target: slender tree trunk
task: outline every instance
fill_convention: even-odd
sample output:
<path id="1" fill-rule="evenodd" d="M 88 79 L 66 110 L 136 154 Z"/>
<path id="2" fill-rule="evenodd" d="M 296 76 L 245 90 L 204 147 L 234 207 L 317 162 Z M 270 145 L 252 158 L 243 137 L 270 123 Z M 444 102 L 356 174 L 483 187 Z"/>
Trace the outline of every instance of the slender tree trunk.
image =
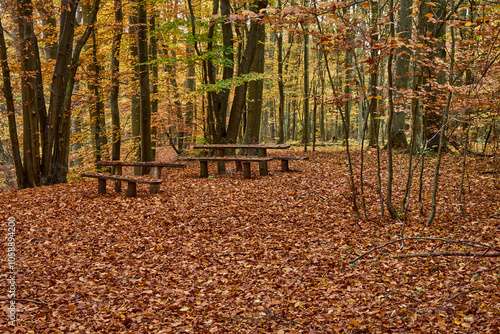
<path id="1" fill-rule="evenodd" d="M 151 110 L 150 87 L 149 68 L 148 63 L 149 58 L 148 51 L 148 21 L 146 7 L 146 2 L 139 0 L 135 0 L 135 8 L 137 12 L 137 20 L 136 33 L 138 52 L 138 61 L 140 93 L 140 126 L 141 148 L 141 161 L 145 162 L 152 161 L 151 123 Z M 147 171 L 144 168 L 143 174 Z"/>
<path id="2" fill-rule="evenodd" d="M 278 77 L 279 101 L 279 109 L 278 132 L 278 143 L 281 144 L 285 142 L 285 132 L 284 127 L 285 119 L 284 121 L 285 115 L 285 98 L 283 76 L 283 29 L 280 29 L 278 33 L 277 44 Z M 281 8 L 281 0 L 278 1 L 278 7 Z"/>
<path id="3" fill-rule="evenodd" d="M 18 189 L 23 189 L 25 185 L 25 176 L 23 168 L 19 142 L 17 131 L 17 125 L 15 113 L 14 99 L 10 75 L 10 69 L 8 64 L 7 51 L 3 27 L 0 19 L 0 59 L 2 71 L 3 83 L 3 92 L 6 103 L 7 114 L 12 153 L 12 155 L 14 162 Z"/>
<path id="4" fill-rule="evenodd" d="M 350 31 L 347 37 L 349 42 L 348 49 L 345 53 L 345 64 L 346 72 L 344 88 L 344 92 L 347 100 L 344 106 L 344 114 L 346 119 L 348 131 L 347 130 L 346 138 L 350 138 L 351 120 L 351 111 L 353 103 L 351 99 L 352 89 L 352 82 L 354 79 L 354 70 L 353 66 L 354 50 L 355 50 L 353 45 L 355 37 L 353 32 Z M 344 8 L 344 14 L 348 13 L 347 12 L 347 8 Z"/>
<path id="5" fill-rule="evenodd" d="M 133 147 L 132 146 L 134 161 L 141 161 L 141 134 L 140 130 L 141 118 L 141 105 L 140 101 L 141 99 L 139 81 L 139 76 L 140 68 L 139 70 L 137 40 L 135 32 L 137 25 L 137 13 L 133 10 L 129 21 L 133 29 L 132 33 L 130 36 L 130 50 L 133 73 L 131 83 L 132 88 L 131 105 L 131 124 Z M 134 167 L 134 175 L 140 175 L 142 169 L 139 167 Z"/>
<path id="6" fill-rule="evenodd" d="M 55 15 L 55 10 L 52 1 L 45 3 L 38 3 L 38 11 L 39 11 L 43 26 L 42 30 L 43 32 L 42 36 L 45 41 L 44 51 L 45 55 L 45 59 L 48 61 L 55 60 L 57 57 L 57 51 L 58 47 L 57 38 L 57 23 Z"/>
<path id="7" fill-rule="evenodd" d="M 379 37 L 377 24 L 379 13 L 379 2 L 370 1 L 371 11 L 371 41 L 370 45 L 371 49 L 370 54 L 371 61 L 370 76 L 370 83 L 369 88 L 370 92 L 369 111 L 372 116 L 370 119 L 370 127 L 369 146 L 374 147 L 377 145 L 379 133 L 379 126 L 380 122 L 377 118 L 378 114 L 377 109 L 380 97 L 377 92 L 378 75 L 379 67 L 379 61 L 377 45 Z"/>
<path id="8" fill-rule="evenodd" d="M 151 73 L 152 77 L 151 88 L 152 97 L 151 98 L 151 116 L 153 120 L 156 114 L 157 116 L 158 110 L 158 84 L 159 80 L 158 63 L 157 65 L 158 57 L 158 40 L 156 34 L 156 21 L 157 13 L 155 9 L 153 9 L 150 18 L 149 22 L 150 26 L 150 43 Z M 153 123 L 151 130 L 151 135 L 153 139 L 152 144 L 152 160 L 155 160 L 156 156 L 157 130 L 156 126 Z M 182 150 L 182 147 L 179 147 L 179 150 Z"/>
<path id="9" fill-rule="evenodd" d="M 103 110 L 99 87 L 100 75 L 97 53 L 96 29 L 94 26 L 91 32 L 92 40 L 92 44 L 84 46 L 86 50 L 92 49 L 92 62 L 87 68 L 88 73 L 92 76 L 88 78 L 87 88 L 91 95 L 91 101 L 89 109 L 89 114 L 91 122 L 91 128 L 93 143 L 93 153 L 95 162 L 102 160 L 103 139 L 100 137 L 103 137 Z M 89 24 L 91 13 L 91 5 L 88 3 L 82 5 L 83 19 L 84 24 Z"/>
<path id="10" fill-rule="evenodd" d="M 75 83 L 75 79 L 76 73 L 80 65 L 80 55 L 91 34 L 94 23 L 96 20 L 100 4 L 100 0 L 94 0 L 92 8 L 89 22 L 83 34 L 74 46 L 72 54 L 70 66 L 68 66 L 69 74 L 67 84 L 63 89 L 65 89 L 65 93 L 62 111 L 60 117 L 60 122 L 58 126 L 59 139 L 54 144 L 54 153 L 52 167 L 52 174 L 56 176 L 53 182 L 67 182 L 67 177 L 69 163 L 70 145 L 71 115 L 71 104 L 73 91 Z"/>
<path id="11" fill-rule="evenodd" d="M 387 143 L 388 165 L 387 191 L 386 198 L 386 204 L 392 218 L 397 218 L 398 216 L 396 210 L 392 204 L 392 193 L 393 171 L 393 146 L 392 125 L 394 117 L 393 88 L 393 74 L 392 67 L 394 51 L 395 50 L 389 49 L 389 55 L 387 63 L 388 81 L 388 102 L 389 104 L 387 130 Z M 389 20 L 391 24 L 390 27 L 390 36 L 393 40 L 395 38 L 394 23 L 394 0 L 389 0 Z"/>
<path id="12" fill-rule="evenodd" d="M 232 78 L 234 74 L 234 54 L 233 49 L 234 45 L 233 36 L 232 23 L 228 20 L 221 25 L 223 41 L 223 46 L 225 50 L 224 55 L 225 61 L 223 71 L 222 80 L 228 80 Z M 218 111 L 218 121 L 220 124 L 221 131 L 219 141 L 226 135 L 226 121 L 229 104 L 230 88 L 225 89 L 222 89 L 219 95 L 220 103 L 220 108 Z M 220 13 L 225 17 L 229 17 L 231 10 L 230 0 L 220 0 Z"/>
<path id="13" fill-rule="evenodd" d="M 304 93 L 303 91 L 304 96 L 303 112 L 304 119 L 303 126 L 303 136 L 304 152 L 306 152 L 309 141 L 309 117 L 310 119 L 309 112 L 309 73 L 309 37 L 308 28 L 304 26 L 304 33 L 305 31 L 304 40 L 304 80 L 303 85 Z"/>
<path id="14" fill-rule="evenodd" d="M 248 85 L 248 102 L 247 121 L 247 125 L 244 137 L 244 142 L 248 144 L 258 144 L 260 141 L 260 135 L 262 115 L 263 99 L 263 80 L 253 80 Z M 251 72 L 256 73 L 264 73 L 264 66 L 265 36 L 266 38 L 265 30 L 261 28 L 256 53 L 251 68 Z"/>
<path id="15" fill-rule="evenodd" d="M 187 136 L 193 140 L 194 136 L 194 127 L 196 124 L 197 117 L 196 116 L 196 106 L 194 101 L 195 97 L 194 93 L 196 89 L 196 74 L 194 65 L 190 65 L 187 69 L 187 76 L 184 82 L 184 87 L 187 88 L 190 93 L 189 99 L 186 104 L 186 114 L 185 123 L 188 132 Z M 193 49 L 187 46 L 186 53 L 188 56 L 193 54 Z M 195 122 L 192 121 L 195 120 Z"/>
<path id="16" fill-rule="evenodd" d="M 395 110 L 392 127 L 393 144 L 394 148 L 403 149 L 407 148 L 408 145 L 405 133 L 405 126 L 406 110 L 409 106 L 405 102 L 406 91 L 409 89 L 410 69 L 409 65 L 410 63 L 411 50 L 407 46 L 412 36 L 411 28 L 412 22 L 410 15 L 412 11 L 413 0 L 401 0 L 399 12 L 399 17 L 397 27 L 397 36 L 404 44 L 395 51 L 397 55 L 394 85 L 396 89 L 394 93 L 397 103 L 404 110 Z"/>
<path id="17" fill-rule="evenodd" d="M 123 31 L 123 19 L 122 4 L 121 0 L 114 0 L 115 21 L 114 34 L 111 53 L 111 76 L 110 99 L 110 104 L 112 123 L 112 151 L 111 156 L 112 160 L 120 160 L 121 142 L 120 109 L 119 111 L 119 93 L 120 85 L 119 81 L 120 61 L 120 54 L 121 42 Z"/>
<path id="18" fill-rule="evenodd" d="M 442 122 L 440 130 L 438 151 L 434 173 L 434 178 L 432 195 L 431 204 L 431 212 L 427 221 L 426 225 L 430 224 L 433 220 L 435 216 L 436 212 L 436 200 L 438 188 L 439 174 L 440 165 L 443 151 L 444 140 L 446 132 L 447 124 L 448 120 L 448 116 L 450 109 L 453 92 L 449 90 L 448 96 L 447 103 L 442 116 Z M 451 35 L 451 58 L 449 74 L 449 82 L 450 86 L 453 86 L 453 81 L 455 61 L 455 27 L 451 25 L 450 29 Z M 454 12 L 454 1 L 452 0 L 451 4 L 452 8 L 452 12 Z"/>

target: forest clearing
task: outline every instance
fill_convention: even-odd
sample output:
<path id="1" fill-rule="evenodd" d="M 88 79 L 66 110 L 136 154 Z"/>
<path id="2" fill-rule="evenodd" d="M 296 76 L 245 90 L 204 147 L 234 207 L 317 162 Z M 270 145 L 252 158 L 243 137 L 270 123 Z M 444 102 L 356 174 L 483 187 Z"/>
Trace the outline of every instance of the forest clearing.
<path id="1" fill-rule="evenodd" d="M 480 249 L 479 253 L 498 253 L 500 198 L 493 175 L 480 173 L 490 168 L 484 158 L 471 159 L 465 195 L 467 219 L 463 218 L 458 203 L 461 157 L 447 154 L 443 161 L 437 214 L 432 224 L 426 225 L 432 186 L 427 180 L 423 185 L 424 216 L 419 214 L 417 196 L 411 198 L 404 237 L 437 238 L 467 242 L 458 244 L 427 240 L 407 240 L 403 249 L 396 243 L 374 252 L 355 262 L 350 262 L 364 252 L 400 237 L 402 226 L 399 222 L 379 215 L 380 201 L 372 190 L 366 200 L 369 220 L 358 220 L 352 211 L 345 153 L 339 149 L 319 147 L 317 152 L 308 152 L 309 162 L 296 162 L 294 173 L 280 173 L 277 161 L 270 164 L 270 175 L 262 177 L 255 171 L 252 180 L 244 180 L 241 174 L 199 178 L 198 164 L 190 163 L 187 169 L 169 171 L 163 175 L 164 183 L 159 194 L 149 194 L 147 189 L 138 189 L 138 197 L 128 198 L 123 194 L 97 194 L 94 180 L 0 193 L 0 217 L 15 216 L 18 265 L 17 297 L 19 310 L 16 333 L 381 333 L 394 332 L 497 333 L 500 325 L 499 257 L 449 256 L 392 258 L 397 255 L 445 251 L 479 251 L 468 244 L 492 245 L 492 250 Z M 366 152 L 366 187 L 376 187 L 376 150 Z M 401 168 L 394 181 L 398 188 L 404 189 L 405 174 Z M 407 165 L 408 155 L 395 155 L 396 166 Z M 397 191 L 394 203 L 400 203 L 403 193 Z M 0 326 L 6 328 L 7 317 L 1 316 Z M 352 159 L 359 160 L 359 150 Z M 209 174 L 216 174 L 214 165 Z M 172 156 L 159 155 L 165 160 Z M 424 173 L 432 173 L 430 166 Z"/>
<path id="2" fill-rule="evenodd" d="M 0 231 L 3 237 L 0 294 L 0 329 L 7 333 L 500 333 L 500 0 L 341 0 L 0 0 Z"/>

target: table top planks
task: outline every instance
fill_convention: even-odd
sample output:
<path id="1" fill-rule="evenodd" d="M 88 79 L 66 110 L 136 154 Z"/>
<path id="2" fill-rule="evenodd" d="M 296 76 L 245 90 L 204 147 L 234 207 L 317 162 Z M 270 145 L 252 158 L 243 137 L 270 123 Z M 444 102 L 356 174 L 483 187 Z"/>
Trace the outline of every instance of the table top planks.
<path id="1" fill-rule="evenodd" d="M 186 165 L 184 164 L 165 163 L 159 162 L 133 162 L 113 161 L 99 161 L 95 164 L 103 166 L 130 166 L 151 167 L 165 167 L 182 168 L 186 168 Z"/>
<path id="2" fill-rule="evenodd" d="M 275 144 L 266 145 L 254 144 L 208 144 L 206 145 L 197 145 L 193 146 L 193 149 L 289 149 L 291 145 Z"/>
<path id="3" fill-rule="evenodd" d="M 270 157 L 257 157 L 235 156 L 227 156 L 225 157 L 193 157 L 179 158 L 180 161 L 230 161 L 251 162 L 257 162 L 270 161 L 274 159 Z"/>

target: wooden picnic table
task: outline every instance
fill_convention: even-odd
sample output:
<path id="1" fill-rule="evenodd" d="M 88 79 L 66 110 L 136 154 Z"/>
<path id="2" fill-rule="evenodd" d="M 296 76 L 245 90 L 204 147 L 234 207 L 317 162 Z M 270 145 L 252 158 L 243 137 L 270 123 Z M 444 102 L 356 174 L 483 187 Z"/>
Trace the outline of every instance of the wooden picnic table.
<path id="1" fill-rule="evenodd" d="M 208 162 L 213 161 L 220 162 L 224 162 L 233 161 L 238 162 L 243 165 L 244 179 L 251 179 L 251 162 L 260 162 L 258 163 L 266 162 L 272 160 L 272 158 L 262 157 L 256 157 L 234 156 L 227 156 L 225 157 L 192 157 L 180 158 L 181 161 L 200 161 L 200 177 L 208 177 Z"/>
<path id="2" fill-rule="evenodd" d="M 222 157 L 226 157 L 225 150 L 246 149 L 253 149 L 257 150 L 257 156 L 263 158 L 267 157 L 267 149 L 289 149 L 291 145 L 277 144 L 208 144 L 206 145 L 197 145 L 193 146 L 193 149 L 206 149 L 213 150 L 217 152 L 217 156 Z M 260 175 L 268 175 L 268 169 L 267 160 L 262 160 L 264 161 L 259 162 L 259 167 Z M 225 174 L 225 164 L 223 160 L 218 163 L 218 174 Z M 236 160 L 236 167 L 237 171 L 242 171 L 242 165 L 240 161 Z"/>
<path id="3" fill-rule="evenodd" d="M 152 179 L 161 179 L 161 174 L 162 168 L 186 168 L 185 164 L 166 163 L 158 162 L 136 162 L 114 161 L 98 161 L 96 164 L 99 166 L 110 166 L 114 167 L 114 175 L 122 175 L 122 166 L 145 167 L 149 167 L 150 169 L 149 174 Z M 151 193 L 157 193 L 159 189 L 159 184 L 151 184 L 150 189 Z M 115 180 L 115 192 L 121 192 L 121 180 Z"/>

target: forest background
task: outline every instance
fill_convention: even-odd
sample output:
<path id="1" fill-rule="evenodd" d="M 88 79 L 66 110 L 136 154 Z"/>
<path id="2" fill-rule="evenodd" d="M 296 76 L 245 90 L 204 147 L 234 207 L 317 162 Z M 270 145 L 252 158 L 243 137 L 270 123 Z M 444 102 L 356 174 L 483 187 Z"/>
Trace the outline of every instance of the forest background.
<path id="1" fill-rule="evenodd" d="M 349 138 L 365 146 L 386 148 L 390 161 L 393 149 L 419 154 L 455 150 L 478 156 L 490 156 L 498 147 L 498 4 L 490 2 L 447 2 L 395 1 L 274 3 L 214 1 L 197 3 L 174 1 L 34 1 L 2 2 L 1 50 L 4 100 L 1 124 L 0 153 L 4 167 L 3 181 L 12 184 L 14 170 L 18 188 L 65 182 L 70 168 L 101 159 L 128 158 L 145 161 L 154 160 L 154 145 L 170 143 L 179 153 L 193 142 L 224 143 L 270 141 L 300 143 L 305 147 L 332 141 L 342 143 L 349 154 Z"/>
<path id="2" fill-rule="evenodd" d="M 498 329 L 498 245 L 499 104 L 500 4 L 495 1 L 392 1 L 286 2 L 213 0 L 209 1 L 0 0 L 0 55 L 3 91 L 0 118 L 0 178 L 3 189 L 26 189 L 11 196 L 4 192 L 2 218 L 12 209 L 26 219 L 46 209 L 47 218 L 20 232 L 29 242 L 29 252 L 50 252 L 44 237 L 50 237 L 54 245 L 75 239 L 75 262 L 62 267 L 53 255 L 27 257 L 33 262 L 28 277 L 40 267 L 50 281 L 55 268 L 84 270 L 87 265 L 78 252 L 94 239 L 109 208 L 118 218 L 110 230 L 124 235 L 99 238 L 112 277 L 114 266 L 147 248 L 129 249 L 127 240 L 117 253 L 107 238 L 132 238 L 152 249 L 146 265 L 159 269 L 158 251 L 167 266 L 182 261 L 182 268 L 169 268 L 173 285 L 165 290 L 155 280 L 148 281 L 153 291 L 172 294 L 192 283 L 198 293 L 197 269 L 211 267 L 202 275 L 233 275 L 266 286 L 270 275 L 247 270 L 246 260 L 274 273 L 277 295 L 271 298 L 258 289 L 244 297 L 250 304 L 239 313 L 225 304 L 239 288 L 201 296 L 200 303 L 214 302 L 221 309 L 227 306 L 234 318 L 221 317 L 214 309 L 197 308 L 194 297 L 180 298 L 191 306 L 158 307 L 159 311 L 123 311 L 117 301 L 106 309 L 115 327 L 146 326 L 152 313 L 171 320 L 171 333 L 197 322 L 205 330 L 250 326 L 249 332 L 262 325 L 274 330 L 288 325 L 304 332 L 373 330 L 377 328 L 453 327 L 454 332 Z M 311 165 L 299 164 L 306 172 L 257 179 L 255 184 L 268 188 L 264 193 L 226 177 L 212 181 L 230 183 L 217 192 L 212 184 L 194 179 L 191 168 L 164 192 L 173 198 L 159 197 L 138 206 L 126 201 L 102 206 L 102 200 L 81 182 L 72 187 L 65 184 L 103 159 L 150 161 L 161 158 L 161 147 L 170 146 L 177 154 L 185 154 L 192 143 L 287 142 L 311 158 Z M 61 311 L 82 315 L 98 329 L 103 324 L 86 313 L 88 306 L 54 300 L 35 310 L 34 327 Z M 229 218 L 241 214 L 235 206 L 213 207 L 212 200 L 238 201 L 249 210 L 248 221 Z M 31 290 L 36 285 L 26 279 L 25 295 L 52 298 L 52 292 Z M 69 212 L 82 212 L 78 222 L 81 236 L 75 237 Z M 89 283 L 100 280 L 88 277 L 83 289 L 100 295 L 102 286 Z M 370 262 L 377 250 L 393 250 L 382 262 Z M 144 234 L 157 233 L 145 241 L 131 230 L 136 223 Z M 398 258 L 440 257 L 434 260 L 399 262 Z M 166 223 L 179 241 L 157 228 Z M 193 245 L 191 232 L 204 243 L 215 248 Z M 240 235 L 244 237 L 245 258 L 238 254 Z M 274 239 L 280 239 L 289 249 L 274 249 Z M 427 279 L 428 272 L 440 278 L 437 286 Z M 318 299 L 300 299 L 313 291 L 318 291 Z M 328 298 L 346 297 L 333 307 Z M 131 204 L 138 211 L 129 217 L 125 213 Z M 270 268 L 279 258 L 287 267 Z M 60 222 L 60 232 L 53 232 L 52 221 Z M 129 290 L 133 301 L 142 288 Z M 55 288 L 66 291 L 71 279 Z M 199 203 L 205 211 L 194 210 L 191 203 Z M 91 206 L 96 217 L 84 218 Z M 268 245 L 257 243 L 274 234 Z M 402 249 L 416 249 L 415 253 L 401 254 Z M 463 306 L 454 302 L 467 298 Z M 240 197 L 242 188 L 250 195 Z M 159 219 L 169 214 L 168 223 Z M 268 312 L 275 306 L 281 313 Z M 87 275 L 101 275 L 92 269 Z"/>

